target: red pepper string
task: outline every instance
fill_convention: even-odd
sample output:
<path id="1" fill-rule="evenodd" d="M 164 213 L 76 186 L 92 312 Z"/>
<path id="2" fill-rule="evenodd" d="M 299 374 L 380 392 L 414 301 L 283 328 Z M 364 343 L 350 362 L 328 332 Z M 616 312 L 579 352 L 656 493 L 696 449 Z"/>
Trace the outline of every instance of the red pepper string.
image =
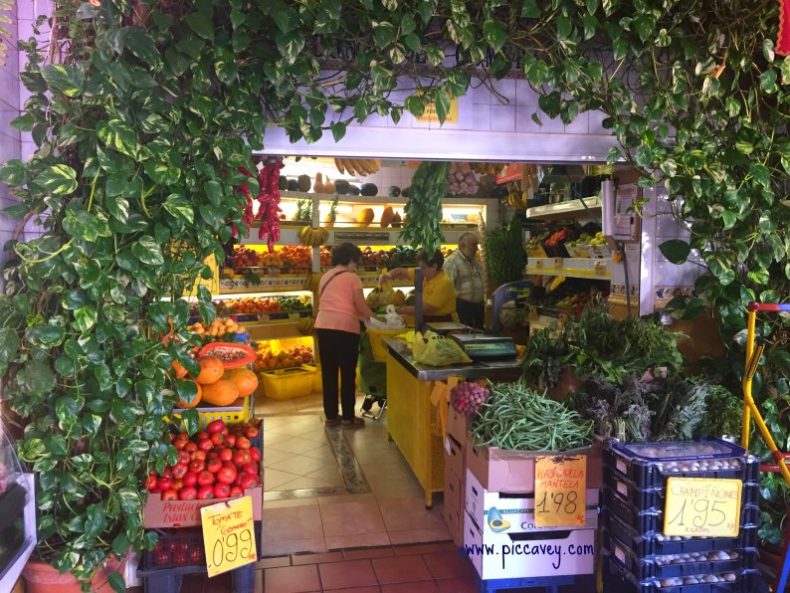
<path id="1" fill-rule="evenodd" d="M 246 198 L 246 203 L 244 212 L 242 219 L 248 229 L 248 234 L 250 228 L 254 222 L 253 205 L 253 200 L 248 186 L 246 182 L 237 187 Z M 251 174 L 245 167 L 239 167 L 237 171 L 250 178 Z M 239 236 L 238 228 L 234 223 L 232 226 L 232 236 L 237 237 Z"/>
<path id="2" fill-rule="evenodd" d="M 279 171 L 285 166 L 282 161 L 267 163 L 261 170 L 259 176 L 260 193 L 258 199 L 260 205 L 257 218 L 261 221 L 258 237 L 262 240 L 266 240 L 269 252 L 273 252 L 275 243 L 280 239 L 280 222 L 279 215 L 281 211 L 279 206 L 281 197 L 279 189 Z"/>

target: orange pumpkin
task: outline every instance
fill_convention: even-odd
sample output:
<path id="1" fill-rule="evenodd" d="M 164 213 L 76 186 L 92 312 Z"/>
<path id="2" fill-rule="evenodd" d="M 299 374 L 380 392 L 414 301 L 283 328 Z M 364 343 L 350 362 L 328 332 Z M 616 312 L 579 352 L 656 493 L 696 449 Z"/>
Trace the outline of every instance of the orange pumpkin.
<path id="1" fill-rule="evenodd" d="M 184 400 L 179 398 L 178 405 L 181 408 L 187 409 L 188 408 L 193 408 L 197 406 L 201 402 L 203 390 L 200 384 L 195 383 L 197 390 L 197 394 L 192 403 L 188 403 Z"/>
<path id="2" fill-rule="evenodd" d="M 227 379 L 219 379 L 216 382 L 203 386 L 202 400 L 207 403 L 217 406 L 228 406 L 234 403 L 239 396 L 239 389 L 233 382 Z"/>
<path id="3" fill-rule="evenodd" d="M 175 373 L 175 377 L 178 379 L 182 379 L 186 377 L 188 373 L 187 369 L 177 361 L 172 361 L 171 365 Z"/>
<path id="4" fill-rule="evenodd" d="M 226 372 L 224 378 L 229 380 L 235 384 L 241 396 L 244 397 L 254 392 L 258 386 L 258 378 L 254 372 L 245 368 L 238 368 Z"/>
<path id="5" fill-rule="evenodd" d="M 212 384 L 220 380 L 224 373 L 224 364 L 219 358 L 211 357 L 202 357 L 197 360 L 201 369 L 199 374 L 195 380 L 198 384 L 207 385 Z"/>

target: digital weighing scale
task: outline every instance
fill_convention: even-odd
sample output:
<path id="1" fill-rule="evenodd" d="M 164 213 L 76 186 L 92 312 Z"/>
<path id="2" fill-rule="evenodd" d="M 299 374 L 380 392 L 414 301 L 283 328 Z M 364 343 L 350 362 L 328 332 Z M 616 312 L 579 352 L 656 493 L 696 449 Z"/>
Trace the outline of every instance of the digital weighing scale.
<path id="1" fill-rule="evenodd" d="M 509 337 L 489 335 L 477 333 L 470 333 L 466 334 L 450 334 L 450 337 L 458 343 L 470 358 L 481 361 L 490 360 L 500 360 L 516 358 L 518 353 L 513 340 Z"/>

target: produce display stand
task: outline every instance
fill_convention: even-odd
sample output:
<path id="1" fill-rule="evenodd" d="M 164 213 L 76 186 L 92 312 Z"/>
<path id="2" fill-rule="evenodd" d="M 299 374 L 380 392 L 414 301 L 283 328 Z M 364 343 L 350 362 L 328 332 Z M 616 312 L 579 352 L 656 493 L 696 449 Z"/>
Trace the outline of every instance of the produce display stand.
<path id="1" fill-rule="evenodd" d="M 743 378 L 743 410 L 742 443 L 743 447 L 748 449 L 750 442 L 750 420 L 752 416 L 775 461 L 775 464 L 765 464 L 760 467 L 762 472 L 781 473 L 786 483 L 790 488 L 790 453 L 780 451 L 755 402 L 752 395 L 752 389 L 753 379 L 764 350 L 764 344 L 755 344 L 756 330 L 756 317 L 758 312 L 771 313 L 790 313 L 790 304 L 773 304 L 753 302 L 748 306 L 745 372 Z M 790 508 L 788 514 L 788 519 L 782 553 L 782 565 L 776 576 L 774 590 L 778 592 L 784 592 L 790 580 Z"/>

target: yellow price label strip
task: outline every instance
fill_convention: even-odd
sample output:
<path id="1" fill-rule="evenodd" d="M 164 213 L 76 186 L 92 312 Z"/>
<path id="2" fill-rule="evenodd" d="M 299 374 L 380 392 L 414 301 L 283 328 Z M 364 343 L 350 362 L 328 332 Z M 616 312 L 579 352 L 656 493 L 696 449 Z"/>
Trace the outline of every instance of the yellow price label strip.
<path id="1" fill-rule="evenodd" d="M 672 477 L 667 479 L 667 492 L 664 513 L 664 535 L 687 537 L 738 537 L 740 524 L 742 489 L 742 481 L 737 479 L 692 478 Z"/>
<path id="2" fill-rule="evenodd" d="M 564 458 L 546 456 L 535 458 L 535 525 L 541 527 L 584 526 L 586 510 L 585 503 L 586 479 L 586 457 Z"/>
<path id="3" fill-rule="evenodd" d="M 201 517 L 208 576 L 212 577 L 257 561 L 257 551 L 254 532 L 252 497 L 247 496 L 228 501 L 201 508 Z"/>

